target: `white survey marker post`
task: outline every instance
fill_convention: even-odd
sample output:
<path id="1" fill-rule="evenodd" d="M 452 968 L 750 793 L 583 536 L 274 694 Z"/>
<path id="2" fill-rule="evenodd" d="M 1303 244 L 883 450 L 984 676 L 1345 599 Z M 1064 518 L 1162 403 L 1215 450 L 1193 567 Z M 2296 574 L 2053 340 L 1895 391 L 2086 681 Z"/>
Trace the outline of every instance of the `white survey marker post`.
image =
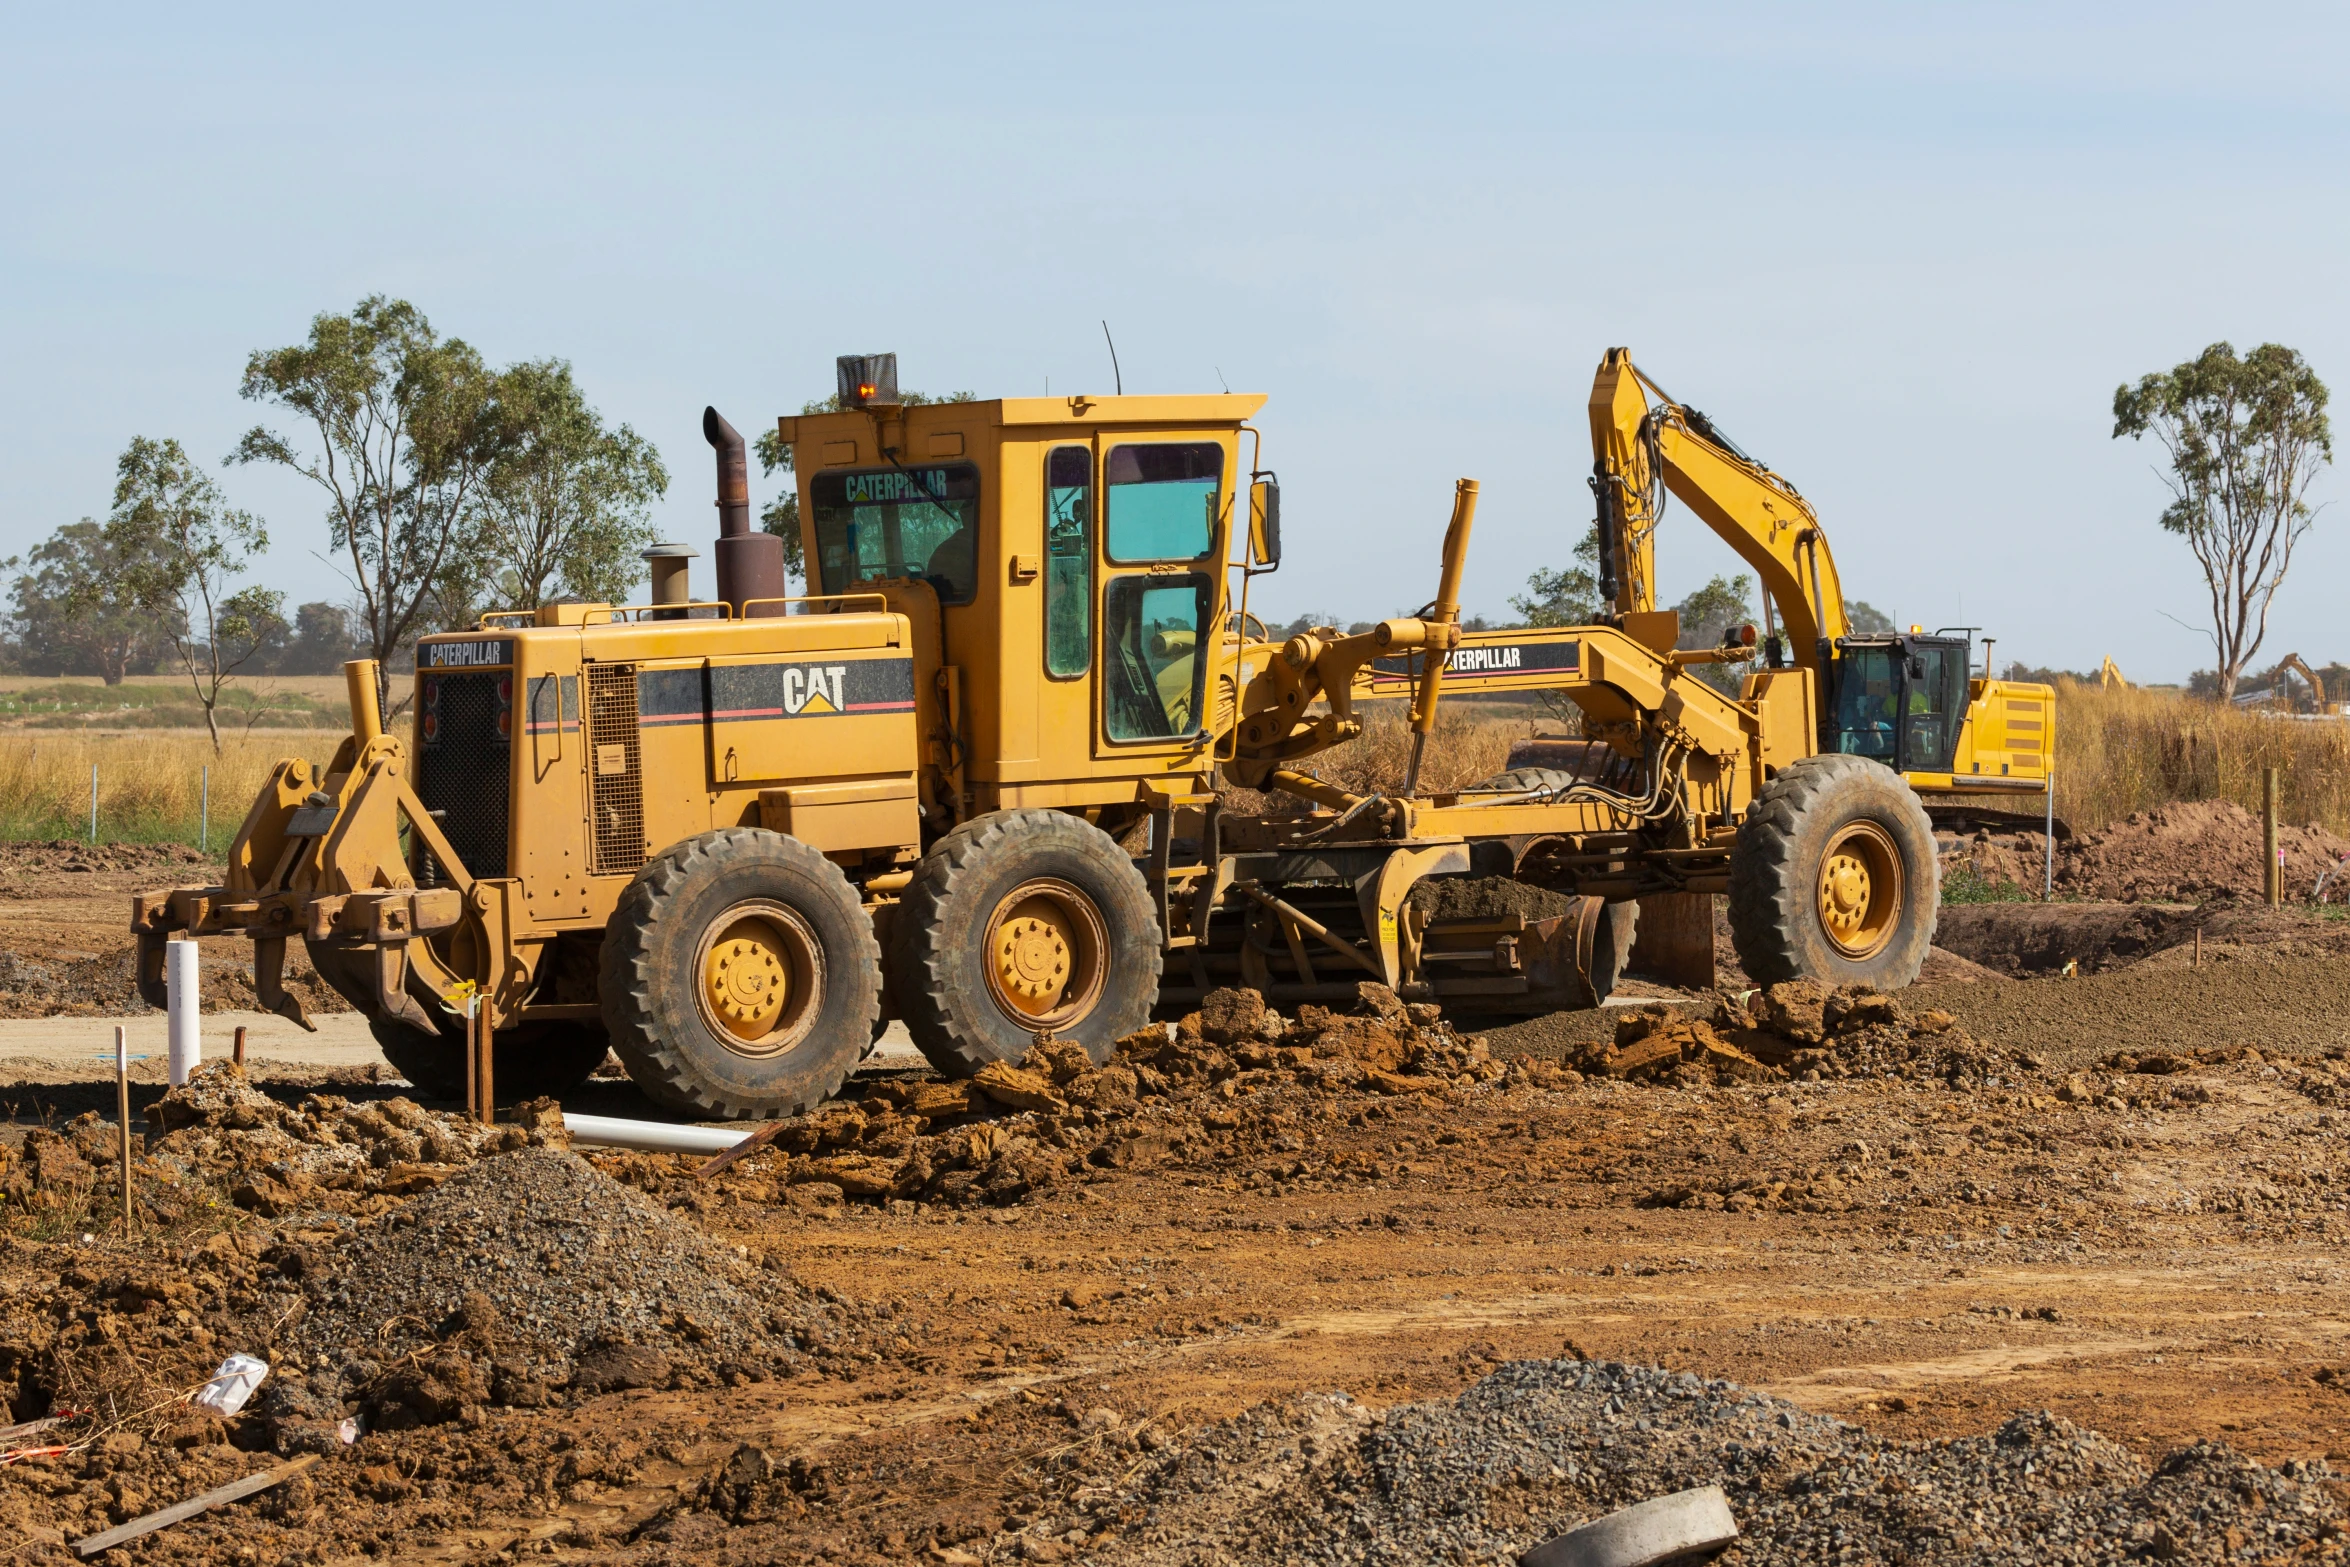
<path id="1" fill-rule="evenodd" d="M 173 1086 L 183 1086 L 200 1061 L 200 1008 L 199 943 L 191 938 L 166 942 L 166 978 L 168 1002 L 169 1079 Z"/>

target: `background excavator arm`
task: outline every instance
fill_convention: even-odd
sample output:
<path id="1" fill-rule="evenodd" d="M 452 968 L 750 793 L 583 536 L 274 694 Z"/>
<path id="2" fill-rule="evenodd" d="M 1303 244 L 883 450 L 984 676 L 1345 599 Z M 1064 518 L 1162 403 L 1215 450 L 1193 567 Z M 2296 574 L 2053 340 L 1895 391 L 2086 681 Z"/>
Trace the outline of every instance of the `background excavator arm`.
<path id="1" fill-rule="evenodd" d="M 1677 403 L 1634 367 L 1625 348 L 1611 348 L 1598 369 L 1589 404 L 1601 554 L 1600 591 L 1623 614 L 1655 609 L 1654 532 L 1669 489 L 1754 569 L 1777 612 L 1795 665 L 1822 672 L 1820 646 L 1847 634 L 1840 584 L 1832 554 L 1814 512 L 1790 483 L 1740 452 L 1698 412 Z"/>

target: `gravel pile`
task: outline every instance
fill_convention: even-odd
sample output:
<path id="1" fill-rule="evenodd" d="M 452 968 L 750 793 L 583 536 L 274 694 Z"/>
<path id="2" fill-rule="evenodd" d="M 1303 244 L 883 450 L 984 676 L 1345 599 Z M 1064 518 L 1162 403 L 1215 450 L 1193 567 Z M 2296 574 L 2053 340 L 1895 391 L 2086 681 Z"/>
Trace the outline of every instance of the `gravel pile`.
<path id="1" fill-rule="evenodd" d="M 312 1352 L 364 1346 L 376 1356 L 448 1338 L 453 1325 L 546 1360 L 568 1360 L 595 1346 L 656 1345 L 669 1357 L 762 1362 L 794 1349 L 820 1312 L 806 1291 L 567 1152 L 532 1149 L 482 1159 L 378 1222 L 347 1233 L 304 1279 L 312 1304 L 292 1337 Z"/>
<path id="2" fill-rule="evenodd" d="M 1744 1566 L 1846 1562 L 1982 1564 L 2281 1559 L 2342 1535 L 2342 1512 L 2319 1459 L 2270 1469 L 2215 1443 L 2183 1449 L 2150 1469 L 2123 1446 L 2043 1412 L 2018 1414 L 1990 1437 L 1898 1444 L 1728 1382 L 1615 1363 L 1560 1361 L 1508 1364 L 1451 1401 L 1398 1406 L 1376 1417 L 1337 1394 L 1262 1407 L 1200 1434 L 1161 1458 L 1123 1494 L 1094 1499 L 1095 1510 L 1142 1520 L 1121 1540 L 1117 1560 L 1148 1564 L 1513 1562 L 1519 1552 L 1580 1522 L 1655 1496 L 1709 1483 L 1723 1486 L 1744 1535 L 1735 1559 Z M 1033 1532 L 1048 1538 L 1081 1524 L 1076 1516 L 1039 1521 Z"/>

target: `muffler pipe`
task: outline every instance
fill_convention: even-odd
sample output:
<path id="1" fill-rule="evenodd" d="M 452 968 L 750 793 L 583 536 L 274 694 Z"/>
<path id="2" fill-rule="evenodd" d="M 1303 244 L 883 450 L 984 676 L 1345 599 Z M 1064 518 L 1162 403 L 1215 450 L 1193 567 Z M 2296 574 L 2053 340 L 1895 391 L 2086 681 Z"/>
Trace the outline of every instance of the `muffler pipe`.
<path id="1" fill-rule="evenodd" d="M 748 614 L 777 615 L 787 608 L 781 601 L 787 593 L 783 541 L 775 535 L 751 531 L 746 446 L 742 436 L 712 407 L 705 407 L 703 433 L 715 452 L 720 534 L 715 546 L 716 592 L 738 618 Z"/>

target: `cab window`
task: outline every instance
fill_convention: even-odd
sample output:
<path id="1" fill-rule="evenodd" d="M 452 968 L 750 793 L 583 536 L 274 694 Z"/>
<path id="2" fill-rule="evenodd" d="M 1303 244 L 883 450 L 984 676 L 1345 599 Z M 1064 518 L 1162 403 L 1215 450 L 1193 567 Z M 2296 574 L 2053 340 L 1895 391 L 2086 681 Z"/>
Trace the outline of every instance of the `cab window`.
<path id="1" fill-rule="evenodd" d="M 1900 764 L 1904 770 L 1939 772 L 1948 769 L 1955 748 L 1956 732 L 1964 716 L 1967 675 L 1967 651 L 1964 647 L 1912 645 L 1913 670 L 1907 684 Z"/>
<path id="2" fill-rule="evenodd" d="M 1840 753 L 1870 757 L 1891 764 L 1895 759 L 1898 686 L 1892 648 L 1849 649 L 1843 654 L 1838 682 L 1834 748 Z"/>
<path id="3" fill-rule="evenodd" d="M 979 474 L 976 465 L 965 463 L 857 472 L 821 472 L 809 481 L 818 554 L 817 569 L 823 593 L 840 593 L 855 581 L 885 578 L 919 578 L 929 582 L 944 605 L 968 604 L 976 597 L 978 581 Z"/>
<path id="4" fill-rule="evenodd" d="M 1224 450 L 1214 442 L 1124 444 L 1111 448 L 1105 465 L 1107 552 L 1110 559 L 1122 563 L 1198 559 L 1208 554 L 1219 514 Z"/>
<path id="5" fill-rule="evenodd" d="M 1155 740 L 1193 735 L 1200 729 L 1201 684 L 1205 661 L 1198 656 L 1202 631 L 1213 609 L 1214 579 L 1203 574 L 1136 574 L 1113 578 L 1104 599 L 1104 708 L 1107 733 L 1113 741 Z"/>
<path id="6" fill-rule="evenodd" d="M 1062 446 L 1048 452 L 1045 494 L 1045 660 L 1048 674 L 1059 678 L 1085 674 L 1090 661 L 1090 565 L 1092 522 L 1092 451 L 1086 446 Z"/>

